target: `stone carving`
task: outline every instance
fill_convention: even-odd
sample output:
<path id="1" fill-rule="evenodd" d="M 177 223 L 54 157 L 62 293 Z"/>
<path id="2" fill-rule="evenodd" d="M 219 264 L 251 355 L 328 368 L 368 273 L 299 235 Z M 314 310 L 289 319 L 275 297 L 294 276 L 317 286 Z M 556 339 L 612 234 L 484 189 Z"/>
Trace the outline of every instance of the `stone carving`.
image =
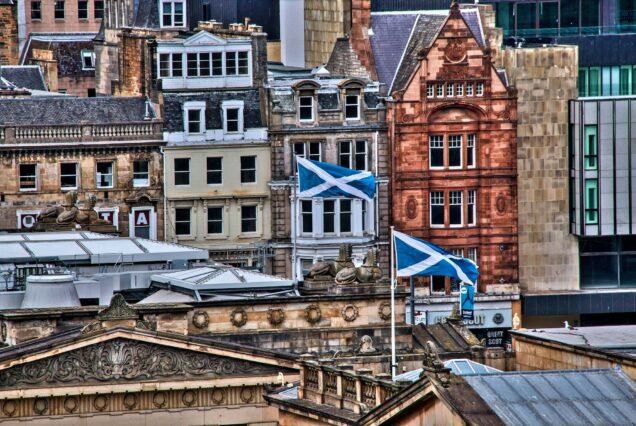
<path id="1" fill-rule="evenodd" d="M 132 393 L 128 393 L 124 396 L 123 400 L 123 404 L 127 409 L 131 410 L 135 408 L 137 404 L 137 395 Z"/>
<path id="2" fill-rule="evenodd" d="M 271 325 L 278 325 L 282 324 L 285 318 L 285 312 L 280 308 L 270 308 L 268 311 L 267 316 L 268 320 Z"/>
<path id="3" fill-rule="evenodd" d="M 409 196 L 407 200 L 406 206 L 406 210 L 407 216 L 410 219 L 415 219 L 417 215 L 417 202 L 414 196 Z"/>
<path id="4" fill-rule="evenodd" d="M 217 405 L 219 405 L 224 402 L 225 398 L 225 391 L 222 389 L 214 389 L 214 390 L 211 396 L 212 401 Z"/>
<path id="5" fill-rule="evenodd" d="M 69 396 L 67 397 L 66 397 L 63 403 L 64 410 L 68 413 L 73 413 L 77 410 L 79 406 L 79 402 L 77 397 L 73 396 Z"/>
<path id="6" fill-rule="evenodd" d="M 116 382 L 155 379 L 163 377 L 190 377 L 203 376 L 213 378 L 277 373 L 280 368 L 206 354 L 118 338 L 28 363 L 11 367 L 0 371 L 0 388 L 19 388 L 27 385 L 64 384 L 111 381 Z"/>
<path id="7" fill-rule="evenodd" d="M 187 390 L 183 392 L 181 399 L 184 405 L 188 407 L 193 406 L 197 401 L 197 395 L 195 391 L 191 390 Z"/>
<path id="8" fill-rule="evenodd" d="M 199 329 L 205 329 L 208 327 L 209 323 L 209 317 L 206 311 L 195 311 L 193 314 L 192 322 L 195 327 Z"/>
<path id="9" fill-rule="evenodd" d="M 100 321 L 114 320 L 129 319 L 137 319 L 138 315 L 136 311 L 129 305 L 126 302 L 124 298 L 120 293 L 116 293 L 112 298 L 109 306 L 103 310 L 99 312 L 97 316 Z"/>
<path id="10" fill-rule="evenodd" d="M 386 321 L 390 319 L 391 317 L 391 306 L 389 302 L 383 302 L 379 305 L 378 310 L 378 314 L 381 319 Z"/>
<path id="11" fill-rule="evenodd" d="M 313 264 L 308 274 L 308 278 L 327 277 L 335 277 L 340 270 L 349 267 L 353 267 L 353 264 L 351 260 L 352 250 L 352 244 L 342 244 L 339 249 L 339 255 L 337 259 L 333 261 L 324 261 Z"/>
<path id="12" fill-rule="evenodd" d="M 242 388 L 239 395 L 241 399 L 244 403 L 248 403 L 251 402 L 254 397 L 254 390 L 250 387 L 246 387 Z"/>
<path id="13" fill-rule="evenodd" d="M 439 356 L 439 352 L 436 345 L 431 341 L 427 341 L 424 346 L 423 375 L 426 374 L 433 380 L 445 387 L 447 387 L 450 383 L 450 369 L 445 367 Z"/>
<path id="14" fill-rule="evenodd" d="M 448 39 L 447 44 L 444 50 L 444 54 L 445 58 L 448 62 L 454 63 L 458 63 L 463 62 L 466 58 L 466 49 L 465 40 L 460 38 L 454 39 Z"/>
<path id="15" fill-rule="evenodd" d="M 3 405 L 2 410 L 5 415 L 9 417 L 12 417 L 15 413 L 17 408 L 17 404 L 15 400 L 6 400 Z"/>
<path id="16" fill-rule="evenodd" d="M 86 226 L 87 229 L 94 230 L 99 232 L 116 233 L 117 231 L 115 226 L 100 218 L 95 209 L 97 200 L 95 194 L 87 194 L 85 201 L 84 208 L 81 209 L 76 206 L 78 195 L 76 191 L 69 191 L 64 194 L 64 200 L 62 206 L 48 206 L 40 211 L 37 220 L 39 229 L 47 230 L 64 229 L 74 229 L 75 225 Z"/>
<path id="17" fill-rule="evenodd" d="M 104 395 L 99 395 L 95 397 L 93 404 L 94 408 L 98 411 L 104 411 L 108 406 L 108 398 Z"/>
<path id="18" fill-rule="evenodd" d="M 153 400 L 152 398 L 153 405 L 157 408 L 161 408 L 165 406 L 167 402 L 167 400 L 165 392 L 159 391 L 153 395 Z"/>
<path id="19" fill-rule="evenodd" d="M 382 272 L 378 266 L 377 268 L 377 257 L 379 252 L 379 248 L 370 248 L 367 253 L 366 261 L 361 267 L 350 267 L 342 269 L 335 277 L 335 282 L 338 284 L 351 284 L 355 282 L 364 283 L 378 282 L 382 277 Z"/>
<path id="20" fill-rule="evenodd" d="M 318 305 L 312 304 L 308 306 L 307 306 L 305 310 L 305 318 L 307 322 L 311 324 L 315 324 L 319 322 L 320 321 L 322 316 L 321 311 Z"/>
<path id="21" fill-rule="evenodd" d="M 361 339 L 361 343 L 358 352 L 362 354 L 374 353 L 379 352 L 374 348 L 373 344 L 373 340 L 370 336 L 366 335 L 364 335 Z"/>
<path id="22" fill-rule="evenodd" d="M 247 321 L 247 313 L 244 309 L 240 308 L 235 308 L 230 314 L 230 320 L 233 325 L 237 327 L 241 327 L 245 325 Z"/>
<path id="23" fill-rule="evenodd" d="M 497 196 L 495 203 L 497 212 L 500 216 L 506 213 L 507 208 L 507 204 L 505 195 L 503 193 L 499 193 Z"/>
<path id="24" fill-rule="evenodd" d="M 33 403 L 33 410 L 35 414 L 42 415 L 48 410 L 48 400 L 44 398 L 36 398 Z"/>
<path id="25" fill-rule="evenodd" d="M 350 304 L 345 306 L 342 310 L 342 317 L 348 322 L 352 322 L 357 318 L 359 314 L 359 310 L 358 309 L 355 305 Z"/>

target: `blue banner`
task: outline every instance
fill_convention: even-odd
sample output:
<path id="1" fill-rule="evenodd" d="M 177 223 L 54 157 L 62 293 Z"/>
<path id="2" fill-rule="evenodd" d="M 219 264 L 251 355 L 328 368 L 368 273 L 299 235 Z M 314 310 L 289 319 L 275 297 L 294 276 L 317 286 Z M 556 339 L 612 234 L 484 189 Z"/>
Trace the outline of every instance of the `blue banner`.
<path id="1" fill-rule="evenodd" d="M 474 286 L 469 284 L 462 284 L 460 291 L 460 304 L 461 316 L 463 320 L 474 320 Z"/>

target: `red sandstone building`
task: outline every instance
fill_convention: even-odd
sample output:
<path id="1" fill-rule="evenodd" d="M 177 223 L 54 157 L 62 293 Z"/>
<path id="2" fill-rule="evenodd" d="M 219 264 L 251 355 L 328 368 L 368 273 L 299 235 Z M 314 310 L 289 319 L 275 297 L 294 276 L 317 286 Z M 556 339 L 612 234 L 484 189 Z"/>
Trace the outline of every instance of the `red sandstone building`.
<path id="1" fill-rule="evenodd" d="M 505 73 L 495 68 L 481 22 L 479 8 L 461 9 L 455 4 L 448 15 L 437 12 L 370 13 L 370 0 L 354 0 L 352 9 L 353 25 L 350 43 L 370 73 L 376 75 L 386 91 L 389 138 L 393 154 L 391 179 L 392 189 L 392 222 L 398 230 L 423 238 L 454 253 L 475 260 L 480 268 L 479 291 L 484 292 L 495 289 L 492 285 L 518 283 L 516 124 L 516 91 L 507 85 Z M 450 292 L 456 290 L 456 284 L 443 277 L 432 277 L 431 292 Z"/>

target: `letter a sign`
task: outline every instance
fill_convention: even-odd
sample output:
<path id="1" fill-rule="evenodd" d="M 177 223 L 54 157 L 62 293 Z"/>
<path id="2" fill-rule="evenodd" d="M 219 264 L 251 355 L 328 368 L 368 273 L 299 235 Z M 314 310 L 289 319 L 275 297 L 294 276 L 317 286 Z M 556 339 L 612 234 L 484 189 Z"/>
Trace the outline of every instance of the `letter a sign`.
<path id="1" fill-rule="evenodd" d="M 150 211 L 148 210 L 139 210 L 135 212 L 135 226 L 138 227 L 144 227 L 149 226 L 150 220 L 149 222 L 149 217 Z"/>

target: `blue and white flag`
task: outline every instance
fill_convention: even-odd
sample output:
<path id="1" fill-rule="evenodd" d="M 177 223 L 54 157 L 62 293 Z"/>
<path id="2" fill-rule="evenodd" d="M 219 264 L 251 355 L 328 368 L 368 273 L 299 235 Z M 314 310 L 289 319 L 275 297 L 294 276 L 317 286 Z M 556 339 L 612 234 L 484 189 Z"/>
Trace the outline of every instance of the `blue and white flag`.
<path id="1" fill-rule="evenodd" d="M 298 197 L 305 198 L 348 197 L 361 198 L 369 201 L 373 199 L 376 187 L 375 179 L 372 173 L 368 171 L 355 170 L 322 162 L 305 159 L 297 156 L 298 173 L 300 190 Z"/>
<path id="2" fill-rule="evenodd" d="M 479 274 L 477 265 L 471 260 L 451 254 L 441 248 L 423 240 L 393 230 L 394 245 L 395 249 L 397 276 L 403 277 L 408 276 L 449 276 L 465 283 L 475 284 Z"/>

